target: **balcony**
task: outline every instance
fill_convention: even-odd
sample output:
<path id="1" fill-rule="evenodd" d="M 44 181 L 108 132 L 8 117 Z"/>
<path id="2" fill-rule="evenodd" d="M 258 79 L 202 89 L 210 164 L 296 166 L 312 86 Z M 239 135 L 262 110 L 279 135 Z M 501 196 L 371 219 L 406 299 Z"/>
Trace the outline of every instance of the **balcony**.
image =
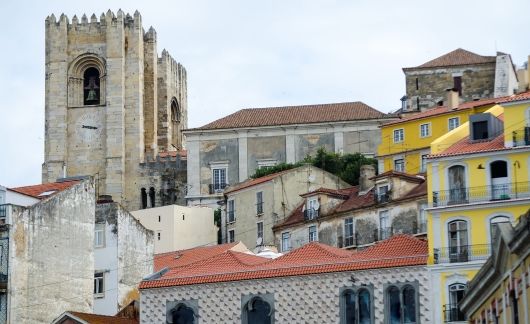
<path id="1" fill-rule="evenodd" d="M 519 182 L 515 183 L 511 183 L 486 186 L 460 188 L 441 191 L 433 191 L 433 196 L 432 207 L 439 207 L 457 205 L 475 203 L 481 202 L 500 201 L 521 198 L 530 198 L 530 182 Z"/>
<path id="2" fill-rule="evenodd" d="M 319 217 L 319 209 L 315 209 L 312 208 L 304 210 L 304 220 L 307 221 L 315 219 Z"/>
<path id="3" fill-rule="evenodd" d="M 530 127 L 528 126 L 527 126 L 512 132 L 512 134 L 514 146 L 526 146 L 530 145 Z"/>
<path id="4" fill-rule="evenodd" d="M 223 192 L 226 187 L 228 187 L 228 184 L 224 183 L 216 183 L 214 184 L 209 184 L 209 194 L 218 194 Z"/>
<path id="5" fill-rule="evenodd" d="M 386 203 L 391 201 L 391 194 L 390 192 L 386 192 L 386 193 L 375 194 L 374 196 L 376 203 Z"/>
<path id="6" fill-rule="evenodd" d="M 477 245 L 466 245 L 450 247 L 436 248 L 434 250 L 434 264 L 451 263 L 468 262 L 470 261 L 483 260 L 487 259 L 490 255 L 491 251 L 491 245 L 487 244 L 481 244 Z"/>
<path id="7" fill-rule="evenodd" d="M 444 321 L 445 323 L 452 322 L 467 322 L 466 318 L 464 314 L 459 308 L 457 304 L 445 304 L 444 306 L 443 304 Z"/>

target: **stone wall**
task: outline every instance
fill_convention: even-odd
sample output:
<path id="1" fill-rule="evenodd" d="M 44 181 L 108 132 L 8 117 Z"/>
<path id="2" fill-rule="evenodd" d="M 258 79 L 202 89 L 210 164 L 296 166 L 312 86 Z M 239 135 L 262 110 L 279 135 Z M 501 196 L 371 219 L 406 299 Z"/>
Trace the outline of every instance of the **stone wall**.
<path id="1" fill-rule="evenodd" d="M 93 181 L 87 180 L 27 208 L 13 207 L 12 224 L 10 232 L 10 271 L 9 275 L 10 323 L 49 323 L 66 310 L 85 312 L 91 312 L 93 303 L 94 249 L 95 189 Z"/>
<path id="2" fill-rule="evenodd" d="M 224 323 L 241 323 L 242 296 L 250 294 L 272 294 L 274 299 L 274 323 L 339 323 L 340 315 L 339 296 L 341 288 L 352 287 L 351 276 L 356 279 L 355 286 L 366 285 L 373 285 L 374 297 L 373 301 L 375 318 L 375 323 L 385 323 L 385 307 L 384 288 L 386 284 L 410 282 L 417 282 L 419 289 L 418 303 L 420 318 L 419 323 L 432 323 L 430 316 L 432 306 L 430 300 L 430 286 L 428 272 L 425 266 L 378 269 L 366 271 L 342 272 L 302 276 L 217 283 L 153 289 L 145 289 L 141 291 L 141 323 L 166 323 L 166 305 L 171 302 L 198 300 L 198 324 L 217 323 L 222 318 Z"/>

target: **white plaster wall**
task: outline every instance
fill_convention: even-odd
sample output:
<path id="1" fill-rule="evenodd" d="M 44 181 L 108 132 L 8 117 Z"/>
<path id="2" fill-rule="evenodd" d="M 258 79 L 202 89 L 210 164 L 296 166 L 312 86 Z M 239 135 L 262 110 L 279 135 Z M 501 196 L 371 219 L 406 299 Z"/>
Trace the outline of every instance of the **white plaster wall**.
<path id="1" fill-rule="evenodd" d="M 116 231 L 116 226 L 113 224 L 105 223 L 105 246 L 101 248 L 94 247 L 94 272 L 104 271 L 104 288 L 105 292 L 103 297 L 98 297 L 94 296 L 94 305 L 93 310 L 95 314 L 114 315 L 118 312 L 118 305 L 117 301 L 118 297 L 118 239 Z"/>
<path id="2" fill-rule="evenodd" d="M 4 203 L 22 206 L 26 207 L 34 204 L 40 201 L 39 199 L 24 195 L 7 189 L 5 197 Z"/>

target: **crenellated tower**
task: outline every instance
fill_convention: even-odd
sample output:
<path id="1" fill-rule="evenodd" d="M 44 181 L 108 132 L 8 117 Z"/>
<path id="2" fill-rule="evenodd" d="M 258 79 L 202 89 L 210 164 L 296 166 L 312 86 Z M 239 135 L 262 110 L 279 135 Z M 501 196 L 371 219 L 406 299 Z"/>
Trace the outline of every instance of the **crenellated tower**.
<path id="1" fill-rule="evenodd" d="M 167 187 L 167 179 L 161 180 L 160 172 L 146 169 L 161 154 L 175 157 L 184 146 L 181 130 L 187 126 L 186 70 L 165 51 L 158 57 L 156 32 L 152 27 L 145 33 L 142 24 L 142 17 L 137 10 L 132 16 L 120 10 L 115 14 L 109 10 L 106 14 L 88 16 L 72 17 L 71 23 L 64 14 L 57 19 L 53 14 L 46 18 L 45 139 L 45 158 L 42 171 L 43 182 L 54 181 L 59 178 L 89 175 L 96 176 L 99 194 L 108 194 L 131 210 L 142 208 L 142 188 L 153 189 L 160 204 L 160 188 Z"/>

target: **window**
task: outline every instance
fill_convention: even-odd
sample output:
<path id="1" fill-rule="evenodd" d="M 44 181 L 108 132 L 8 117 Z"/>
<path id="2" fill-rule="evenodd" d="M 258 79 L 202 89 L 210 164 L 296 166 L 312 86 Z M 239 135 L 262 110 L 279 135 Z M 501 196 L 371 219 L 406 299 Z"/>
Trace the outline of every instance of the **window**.
<path id="1" fill-rule="evenodd" d="M 257 245 L 263 245 L 263 222 L 258 222 L 257 225 L 257 242 L 259 242 Z M 258 241 L 260 241 L 261 238 L 261 242 Z"/>
<path id="2" fill-rule="evenodd" d="M 227 223 L 231 223 L 235 222 L 235 213 L 234 204 L 234 200 L 228 200 L 228 208 L 227 206 L 228 212 Z"/>
<path id="3" fill-rule="evenodd" d="M 105 223 L 97 223 L 96 222 L 95 227 L 94 245 L 96 248 L 100 248 L 105 246 Z"/>
<path id="4" fill-rule="evenodd" d="M 104 273 L 102 272 L 96 272 L 94 276 L 94 295 L 96 295 L 96 297 L 103 297 L 104 293 Z"/>
<path id="5" fill-rule="evenodd" d="M 181 114 L 177 99 L 176 101 L 176 98 L 173 98 L 171 102 L 171 120 L 174 122 L 179 122 L 181 119 Z"/>
<path id="6" fill-rule="evenodd" d="M 418 287 L 417 281 L 413 283 L 395 284 L 387 285 L 384 296 L 385 300 L 385 323 L 391 324 L 412 323 L 419 323 L 418 294 L 417 295 Z"/>
<path id="7" fill-rule="evenodd" d="M 462 321 L 462 322 L 466 321 L 465 315 L 460 309 L 458 304 L 462 300 L 466 288 L 466 284 L 460 283 L 456 283 L 448 286 L 449 300 L 449 304 L 444 306 L 444 316 L 446 322 L 458 322 Z"/>
<path id="8" fill-rule="evenodd" d="M 421 203 L 419 206 L 419 218 L 418 223 L 419 221 L 418 228 L 418 233 L 426 233 L 427 231 L 427 221 L 426 212 L 427 204 L 425 203 Z"/>
<path id="9" fill-rule="evenodd" d="M 100 103 L 100 74 L 97 68 L 92 67 L 85 70 L 83 77 L 84 92 L 84 105 L 95 105 Z"/>
<path id="10" fill-rule="evenodd" d="M 317 234 L 317 232 L 316 225 L 313 225 L 308 228 L 309 233 L 309 242 L 318 241 Z"/>
<path id="11" fill-rule="evenodd" d="M 426 172 L 427 170 L 427 156 L 428 158 L 429 154 L 424 154 L 422 155 L 421 156 L 421 161 L 420 172 Z"/>
<path id="12" fill-rule="evenodd" d="M 419 90 L 419 80 L 417 77 L 415 80 L 416 90 Z"/>
<path id="13" fill-rule="evenodd" d="M 212 187 L 213 187 L 210 193 L 218 193 L 223 191 L 227 185 L 226 181 L 227 177 L 226 178 L 227 168 L 215 168 L 213 169 L 212 170 L 212 177 L 213 175 L 212 183 Z"/>
<path id="14" fill-rule="evenodd" d="M 510 189 L 510 184 L 508 176 L 508 166 L 506 161 L 498 160 L 490 163 L 490 170 L 492 190 L 492 199 L 509 199 L 511 194 Z"/>
<path id="15" fill-rule="evenodd" d="M 458 91 L 460 97 L 462 94 L 462 77 L 460 76 L 454 76 L 453 79 L 454 84 L 453 87 L 456 91 Z"/>
<path id="16" fill-rule="evenodd" d="M 394 160 L 394 169 L 395 171 L 404 172 L 405 170 L 405 164 L 404 159 L 398 159 Z"/>
<path id="17" fill-rule="evenodd" d="M 312 220 L 318 217 L 319 205 L 318 198 L 312 198 L 307 200 L 307 207 L 305 211 L 305 219 L 308 220 Z"/>
<path id="18" fill-rule="evenodd" d="M 159 230 L 157 233 L 157 240 L 160 241 L 161 239 L 161 233 Z"/>
<path id="19" fill-rule="evenodd" d="M 161 216 L 159 214 L 158 218 L 158 222 L 161 222 Z"/>
<path id="20" fill-rule="evenodd" d="M 473 138 L 474 140 L 487 139 L 489 138 L 488 129 L 488 122 L 486 121 L 477 121 L 472 123 L 473 135 L 472 139 Z"/>
<path id="21" fill-rule="evenodd" d="M 388 238 L 391 234 L 391 229 L 389 225 L 389 210 L 379 211 L 379 240 L 383 240 Z"/>
<path id="22" fill-rule="evenodd" d="M 510 223 L 510 218 L 506 216 L 497 216 L 490 219 L 490 241 L 493 246 L 496 242 L 498 238 L 497 232 L 498 224 L 503 223 Z"/>
<path id="23" fill-rule="evenodd" d="M 141 201 L 142 209 L 146 209 L 147 207 L 147 193 L 145 188 L 141 188 Z"/>
<path id="24" fill-rule="evenodd" d="M 196 324 L 197 322 L 198 304 L 197 300 L 178 301 L 168 302 L 166 306 L 166 322 L 173 324 Z"/>
<path id="25" fill-rule="evenodd" d="M 344 221 L 344 246 L 348 247 L 349 246 L 353 246 L 354 244 L 354 235 L 353 218 L 349 217 L 351 218 L 346 218 Z"/>
<path id="26" fill-rule="evenodd" d="M 272 324 L 274 321 L 274 311 L 273 307 L 274 303 L 273 294 L 264 294 L 262 295 L 248 295 L 242 297 L 242 317 L 241 315 L 242 324 Z"/>
<path id="27" fill-rule="evenodd" d="M 369 324 L 374 323 L 373 294 L 373 288 L 371 285 L 364 287 L 354 287 L 342 288 L 339 295 L 340 297 L 340 324 Z"/>
<path id="28" fill-rule="evenodd" d="M 150 207 L 153 208 L 155 207 L 155 197 L 156 199 L 155 191 L 154 187 L 150 187 L 149 192 L 150 203 L 151 203 Z"/>
<path id="29" fill-rule="evenodd" d="M 394 143 L 398 143 L 403 142 L 404 138 L 404 129 L 396 129 L 393 131 L 394 139 Z"/>
<path id="30" fill-rule="evenodd" d="M 290 233 L 288 232 L 284 232 L 286 233 L 282 233 L 282 252 L 290 251 L 291 250 Z"/>
<path id="31" fill-rule="evenodd" d="M 448 127 L 449 131 L 450 131 L 458 127 L 459 125 L 459 117 L 448 118 Z"/>
<path id="32" fill-rule="evenodd" d="M 236 242 L 235 241 L 235 230 L 233 229 L 228 231 L 228 243 Z"/>
<path id="33" fill-rule="evenodd" d="M 456 262 L 468 262 L 468 237 L 467 222 L 464 220 L 456 220 L 449 223 L 448 226 L 449 256 L 449 260 L 451 263 Z"/>
<path id="34" fill-rule="evenodd" d="M 256 193 L 256 214 L 258 215 L 262 215 L 263 213 L 263 191 L 262 193 L 261 191 Z"/>
<path id="35" fill-rule="evenodd" d="M 458 204 L 465 203 L 467 195 L 466 194 L 465 168 L 465 167 L 460 165 L 456 165 L 448 168 L 449 192 L 449 204 Z"/>
<path id="36" fill-rule="evenodd" d="M 420 127 L 420 137 L 429 137 L 431 135 L 430 130 L 430 124 L 428 123 L 424 124 L 421 124 Z"/>

